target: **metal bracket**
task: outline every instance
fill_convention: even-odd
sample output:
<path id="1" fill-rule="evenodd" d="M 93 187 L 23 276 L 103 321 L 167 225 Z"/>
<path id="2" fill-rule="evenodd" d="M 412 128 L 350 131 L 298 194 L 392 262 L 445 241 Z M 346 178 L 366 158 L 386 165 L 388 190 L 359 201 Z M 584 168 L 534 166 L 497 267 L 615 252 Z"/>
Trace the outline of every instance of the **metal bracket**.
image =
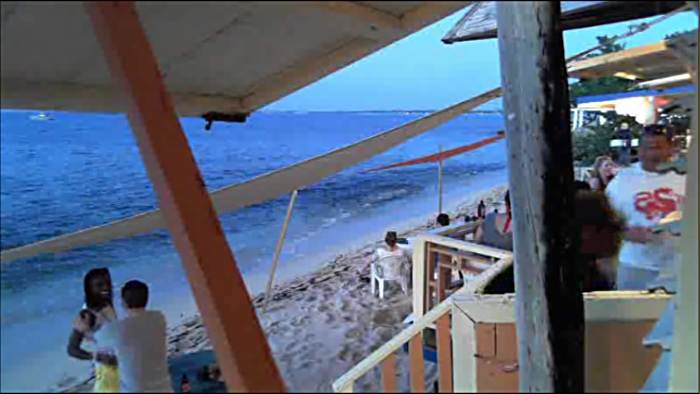
<path id="1" fill-rule="evenodd" d="M 239 123 L 245 123 L 250 113 L 225 113 L 217 112 L 211 111 L 213 112 L 208 112 L 202 115 L 202 117 L 206 122 L 205 126 L 205 130 L 209 131 L 214 121 L 228 122 Z"/>

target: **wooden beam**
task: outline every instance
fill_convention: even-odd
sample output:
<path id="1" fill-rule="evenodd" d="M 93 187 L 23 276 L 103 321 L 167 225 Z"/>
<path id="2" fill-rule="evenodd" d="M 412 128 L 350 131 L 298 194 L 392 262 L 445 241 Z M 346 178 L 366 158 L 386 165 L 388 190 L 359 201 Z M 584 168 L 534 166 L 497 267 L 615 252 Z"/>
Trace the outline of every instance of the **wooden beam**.
<path id="1" fill-rule="evenodd" d="M 516 308 L 521 391 L 583 392 L 584 387 L 584 312 L 583 308 L 581 264 L 577 264 L 577 242 L 573 226 L 574 202 L 572 146 L 569 124 L 569 101 L 559 2 L 497 2 L 498 37 L 506 126 L 510 193 L 513 206 Z"/>
<path id="2" fill-rule="evenodd" d="M 387 393 L 393 393 L 397 392 L 396 360 L 396 356 L 393 352 L 383 360 L 381 364 L 381 374 L 382 392 Z"/>
<path id="3" fill-rule="evenodd" d="M 423 352 L 423 334 L 421 332 L 409 339 L 409 352 L 410 366 L 409 370 L 410 380 L 410 392 L 415 393 L 425 393 L 424 357 Z"/>
<path id="4" fill-rule="evenodd" d="M 266 311 L 270 298 L 271 298 L 274 279 L 282 249 L 285 240 L 288 227 L 291 217 L 298 192 L 298 190 L 294 190 L 291 195 L 286 214 L 283 223 L 282 229 L 275 249 L 268 279 L 263 307 L 263 311 Z"/>
<path id="5" fill-rule="evenodd" d="M 685 199 L 683 218 L 682 236 L 680 245 L 682 257 L 677 269 L 678 294 L 674 298 L 675 305 L 674 330 L 672 349 L 671 375 L 669 387 L 671 392 L 688 391 L 698 392 L 698 374 L 697 367 L 699 358 L 698 345 L 698 187 L 698 104 L 697 99 L 698 85 L 697 72 L 698 58 L 697 45 L 693 45 L 684 38 L 680 37 L 673 42 L 674 52 L 685 64 L 693 79 L 696 98 L 693 103 L 692 124 L 691 130 L 692 136 L 692 141 L 687 154 L 688 165 L 686 178 Z M 695 11 L 697 16 L 698 3 L 693 1 Z"/>
<path id="6" fill-rule="evenodd" d="M 438 368 L 439 376 L 438 380 L 439 386 L 439 392 L 444 393 L 449 393 L 453 392 L 452 367 L 452 351 L 450 325 L 450 314 L 446 314 L 437 319 L 436 323 L 437 333 L 437 350 Z"/>
<path id="7" fill-rule="evenodd" d="M 154 187 L 169 230 L 182 261 L 209 338 L 213 345 L 229 391 L 284 391 L 284 386 L 253 308 L 244 282 L 208 195 L 201 175 L 173 107 L 172 101 L 163 82 L 156 59 L 132 2 L 86 2 L 85 6 L 90 16 L 98 40 L 101 45 L 115 83 L 125 96 L 128 117 L 148 174 Z"/>
<path id="8" fill-rule="evenodd" d="M 349 1 L 314 1 L 307 3 L 320 8 L 323 8 L 334 13 L 350 17 L 358 20 L 362 22 L 371 24 L 373 28 L 380 29 L 402 30 L 402 23 L 400 18 L 381 10 L 360 3 Z"/>
<path id="9" fill-rule="evenodd" d="M 435 1 L 418 7 L 408 12 L 401 17 L 403 30 L 389 30 L 383 33 L 387 39 L 380 42 L 366 38 L 355 38 L 344 43 L 340 43 L 336 49 L 292 66 L 283 72 L 267 79 L 262 83 L 249 89 L 249 94 L 242 98 L 243 112 L 251 112 L 280 98 L 302 87 L 310 84 L 408 35 L 419 28 L 429 25 L 447 16 L 470 3 L 465 1 Z"/>

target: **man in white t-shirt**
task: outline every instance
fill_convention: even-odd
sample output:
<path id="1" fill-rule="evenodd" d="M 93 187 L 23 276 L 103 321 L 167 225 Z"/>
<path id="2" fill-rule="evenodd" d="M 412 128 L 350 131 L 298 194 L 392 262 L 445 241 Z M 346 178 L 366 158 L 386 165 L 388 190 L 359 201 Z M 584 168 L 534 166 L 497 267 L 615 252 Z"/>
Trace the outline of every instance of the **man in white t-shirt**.
<path id="1" fill-rule="evenodd" d="M 106 324 L 96 335 L 99 342 L 108 345 L 114 349 L 119 367 L 120 386 L 122 392 L 173 392 L 167 361 L 166 332 L 167 328 L 165 319 L 162 313 L 145 309 L 148 301 L 148 286 L 140 281 L 133 280 L 126 283 L 122 289 L 122 301 L 127 313 L 127 318 Z"/>
<path id="2" fill-rule="evenodd" d="M 645 126 L 641 140 L 639 155 L 640 162 L 620 171 L 607 187 L 606 192 L 612 205 L 626 220 L 627 227 L 622 248 L 620 252 L 617 279 L 617 288 L 621 290 L 645 289 L 657 279 L 660 271 L 668 268 L 675 263 L 678 253 L 674 236 L 667 232 L 653 232 L 653 226 L 658 225 L 661 219 L 673 212 L 682 210 L 685 191 L 685 177 L 674 172 L 660 173 L 656 171 L 658 165 L 669 161 L 673 153 L 673 146 L 669 135 L 658 125 Z"/>

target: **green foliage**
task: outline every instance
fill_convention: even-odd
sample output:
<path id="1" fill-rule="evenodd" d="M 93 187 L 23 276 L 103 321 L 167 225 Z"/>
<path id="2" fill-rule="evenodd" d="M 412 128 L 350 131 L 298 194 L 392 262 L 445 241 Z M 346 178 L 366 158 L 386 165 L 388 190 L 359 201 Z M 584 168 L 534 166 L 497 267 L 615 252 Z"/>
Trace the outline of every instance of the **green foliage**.
<path id="1" fill-rule="evenodd" d="M 631 80 L 610 76 L 586 80 L 584 79 L 570 85 L 570 98 L 573 103 L 577 97 L 627 91 L 630 87 L 634 86 L 635 82 Z M 625 44 L 614 43 L 612 38 L 605 35 L 596 37 L 601 48 L 589 54 L 585 57 L 594 57 L 609 53 L 617 52 L 625 49 Z"/>
<path id="2" fill-rule="evenodd" d="M 593 127 L 588 132 L 574 133 L 573 138 L 573 155 L 574 161 L 583 166 L 588 166 L 592 165 L 596 158 L 603 155 L 614 157 L 616 156 L 615 149 L 610 147 L 610 141 L 616 138 L 616 132 L 622 123 L 627 123 L 632 131 L 632 138 L 638 138 L 642 127 L 633 117 L 623 115 L 619 115 L 612 111 L 605 114 L 606 121 L 605 125 Z"/>
<path id="3" fill-rule="evenodd" d="M 606 35 L 601 36 L 596 36 L 598 43 L 601 47 L 597 50 L 587 55 L 586 57 L 593 57 L 605 54 L 617 52 L 625 49 L 625 45 L 621 43 L 615 43 L 613 38 Z"/>
<path id="4" fill-rule="evenodd" d="M 679 31 L 668 34 L 664 37 L 664 40 L 668 40 L 682 35 L 690 32 L 694 30 L 685 30 L 683 31 Z"/>
<path id="5" fill-rule="evenodd" d="M 629 90 L 636 83 L 633 81 L 616 77 L 607 76 L 599 78 L 587 80 L 582 80 L 570 85 L 570 96 L 572 100 L 578 97 L 604 94 L 622 92 Z"/>

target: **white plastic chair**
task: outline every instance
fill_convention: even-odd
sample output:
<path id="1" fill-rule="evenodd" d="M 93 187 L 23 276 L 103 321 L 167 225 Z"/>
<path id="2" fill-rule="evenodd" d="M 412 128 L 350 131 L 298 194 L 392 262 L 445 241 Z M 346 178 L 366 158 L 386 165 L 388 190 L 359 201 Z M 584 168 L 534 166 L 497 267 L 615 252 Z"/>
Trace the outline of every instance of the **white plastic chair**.
<path id="1" fill-rule="evenodd" d="M 406 266 L 409 262 L 405 256 L 397 256 L 389 255 L 372 262 L 371 267 L 371 291 L 372 295 L 375 295 L 375 280 L 378 286 L 380 300 L 384 298 L 384 285 L 385 281 L 397 281 L 400 283 L 403 293 L 408 295 L 408 279 L 405 273 Z"/>

